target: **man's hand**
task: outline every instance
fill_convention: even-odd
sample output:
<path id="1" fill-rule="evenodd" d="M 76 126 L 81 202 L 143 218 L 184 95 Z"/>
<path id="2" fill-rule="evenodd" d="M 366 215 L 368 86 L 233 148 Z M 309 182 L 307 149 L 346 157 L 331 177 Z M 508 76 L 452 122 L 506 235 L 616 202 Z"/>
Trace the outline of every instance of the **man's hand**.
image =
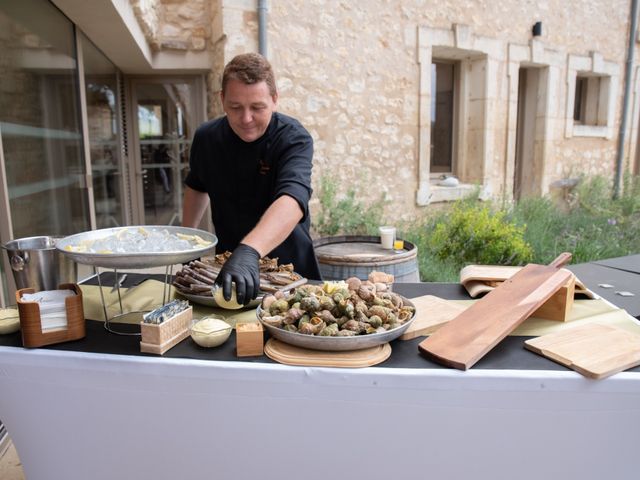
<path id="1" fill-rule="evenodd" d="M 246 244 L 240 243 L 229 258 L 225 262 L 221 270 L 216 279 L 216 283 L 222 286 L 223 290 L 223 296 L 227 301 L 231 300 L 232 288 L 232 282 L 235 282 L 236 288 L 236 296 L 238 303 L 245 305 L 257 297 L 259 290 L 260 277 L 259 276 L 259 265 L 260 255 L 258 251 Z"/>

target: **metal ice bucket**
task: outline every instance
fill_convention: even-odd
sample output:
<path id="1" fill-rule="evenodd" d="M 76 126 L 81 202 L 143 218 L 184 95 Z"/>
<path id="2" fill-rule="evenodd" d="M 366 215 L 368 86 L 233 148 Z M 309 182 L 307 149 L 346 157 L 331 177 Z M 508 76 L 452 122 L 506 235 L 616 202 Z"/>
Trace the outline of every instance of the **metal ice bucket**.
<path id="1" fill-rule="evenodd" d="M 33 288 L 37 291 L 57 289 L 61 283 L 77 283 L 77 264 L 55 248 L 55 244 L 62 237 L 41 236 L 11 240 L 1 247 L 6 250 L 14 277 L 17 289 L 28 288 Z"/>

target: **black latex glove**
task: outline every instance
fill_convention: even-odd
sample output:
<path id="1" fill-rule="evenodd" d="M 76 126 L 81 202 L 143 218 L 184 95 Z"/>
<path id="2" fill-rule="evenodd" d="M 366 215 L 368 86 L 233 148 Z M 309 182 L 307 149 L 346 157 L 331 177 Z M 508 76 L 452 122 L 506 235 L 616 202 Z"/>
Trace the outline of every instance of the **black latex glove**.
<path id="1" fill-rule="evenodd" d="M 245 305 L 257 297 L 259 290 L 260 277 L 259 276 L 259 266 L 260 254 L 252 247 L 241 243 L 233 252 L 231 256 L 226 260 L 221 270 L 216 279 L 216 283 L 222 286 L 223 290 L 223 296 L 228 302 L 231 298 L 232 290 L 232 282 L 235 282 L 236 290 L 236 296 L 238 303 Z"/>

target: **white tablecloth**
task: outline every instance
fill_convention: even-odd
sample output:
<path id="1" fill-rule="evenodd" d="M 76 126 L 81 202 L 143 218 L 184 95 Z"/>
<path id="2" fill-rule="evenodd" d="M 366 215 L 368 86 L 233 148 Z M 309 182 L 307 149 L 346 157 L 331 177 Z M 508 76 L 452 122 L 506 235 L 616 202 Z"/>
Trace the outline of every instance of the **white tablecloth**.
<path id="1" fill-rule="evenodd" d="M 333 478 L 396 479 L 552 479 L 637 480 L 640 468 L 637 452 L 640 444 L 640 372 L 625 372 L 598 382 L 567 371 L 470 370 L 382 368 L 352 369 L 306 368 L 269 364 L 192 360 L 0 347 L 0 417 L 9 430 L 29 480 L 172 479 L 251 479 L 268 478 L 306 480 Z"/>

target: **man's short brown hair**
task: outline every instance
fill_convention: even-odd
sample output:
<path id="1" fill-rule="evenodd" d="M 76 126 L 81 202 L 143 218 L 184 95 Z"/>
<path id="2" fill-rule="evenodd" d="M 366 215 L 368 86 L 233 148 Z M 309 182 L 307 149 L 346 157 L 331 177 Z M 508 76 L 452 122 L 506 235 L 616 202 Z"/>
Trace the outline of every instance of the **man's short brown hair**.
<path id="1" fill-rule="evenodd" d="M 274 73 L 270 63 L 261 55 L 257 53 L 247 53 L 238 55 L 231 60 L 225 67 L 222 79 L 222 93 L 224 94 L 229 80 L 233 79 L 238 80 L 245 84 L 249 85 L 265 81 L 272 96 L 276 95 L 277 91 Z"/>

